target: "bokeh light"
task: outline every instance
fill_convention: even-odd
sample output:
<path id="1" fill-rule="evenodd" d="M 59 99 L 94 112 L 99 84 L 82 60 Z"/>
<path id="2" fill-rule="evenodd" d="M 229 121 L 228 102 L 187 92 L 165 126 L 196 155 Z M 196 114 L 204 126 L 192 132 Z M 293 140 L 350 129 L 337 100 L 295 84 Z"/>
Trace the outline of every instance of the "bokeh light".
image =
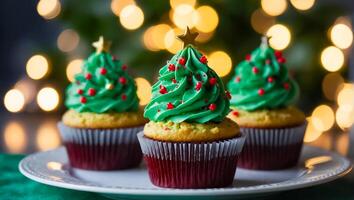
<path id="1" fill-rule="evenodd" d="M 339 133 L 339 135 L 336 141 L 335 148 L 336 146 L 336 151 L 341 154 L 341 155 L 346 156 L 348 153 L 350 142 L 350 134 L 346 133 Z"/>
<path id="2" fill-rule="evenodd" d="M 40 108 L 45 111 L 51 111 L 55 109 L 58 106 L 59 102 L 59 95 L 57 91 L 53 88 L 49 87 L 45 87 L 40 90 L 37 95 L 37 103 Z"/>
<path id="3" fill-rule="evenodd" d="M 354 107 L 354 86 L 353 84 L 345 83 L 347 84 L 342 84 L 339 93 L 338 91 L 337 102 L 340 107 L 341 106 L 350 106 Z"/>
<path id="4" fill-rule="evenodd" d="M 145 31 L 143 35 L 142 42 L 143 40 L 144 45 L 146 48 L 147 49 L 151 51 L 156 51 L 160 50 L 158 49 L 156 44 L 154 42 L 152 38 L 153 38 L 153 34 L 154 26 L 152 26 L 145 30 Z"/>
<path id="5" fill-rule="evenodd" d="M 215 30 L 219 22 L 219 18 L 217 12 L 212 7 L 208 6 L 202 6 L 198 8 L 197 8 L 194 14 L 193 15 L 193 23 L 198 31 L 206 33 L 211 32 Z"/>
<path id="6" fill-rule="evenodd" d="M 322 134 L 323 132 L 320 131 L 315 128 L 313 122 L 312 123 L 312 119 L 311 117 L 307 119 L 308 123 L 308 125 L 307 125 L 305 134 L 304 138 L 304 142 L 312 142 L 319 138 Z"/>
<path id="7" fill-rule="evenodd" d="M 123 8 L 129 5 L 135 5 L 135 1 L 133 0 L 112 0 L 111 3 L 111 9 L 113 13 L 117 16 L 119 16 Z"/>
<path id="8" fill-rule="evenodd" d="M 164 49 L 166 48 L 165 41 L 165 37 L 168 32 L 173 29 L 168 25 L 166 24 L 159 24 L 155 26 L 154 26 L 152 30 L 151 37 L 153 43 L 156 48 L 160 49 Z"/>
<path id="9" fill-rule="evenodd" d="M 287 6 L 287 1 L 285 0 L 261 0 L 261 6 L 262 8 L 268 15 L 272 16 L 276 16 L 280 15 L 286 10 Z"/>
<path id="10" fill-rule="evenodd" d="M 220 77 L 223 77 L 229 74 L 232 68 L 232 62 L 231 58 L 226 52 L 222 51 L 214 51 L 216 52 L 212 52 L 208 57 L 208 66 L 212 68 Z"/>
<path id="11" fill-rule="evenodd" d="M 267 15 L 262 9 L 258 9 L 254 11 L 251 16 L 251 24 L 253 29 L 259 33 L 264 34 L 265 34 L 268 29 L 273 25 L 275 24 L 275 19 L 273 16 Z"/>
<path id="12" fill-rule="evenodd" d="M 64 52 L 68 52 L 72 51 L 78 46 L 80 39 L 80 38 L 76 31 L 75 31 L 71 29 L 66 29 L 59 34 L 57 41 L 57 45 L 60 50 Z"/>
<path id="13" fill-rule="evenodd" d="M 321 54 L 321 62 L 324 68 L 328 71 L 333 72 L 337 71 L 343 66 L 344 62 L 344 55 L 342 51 L 336 47 L 332 46 L 331 46 L 324 49 Z"/>
<path id="14" fill-rule="evenodd" d="M 68 80 L 72 82 L 74 82 L 75 78 L 74 79 L 75 75 L 76 74 L 81 72 L 81 67 L 83 63 L 83 60 L 81 59 L 75 59 L 71 61 L 70 61 L 66 69 L 66 75 Z"/>
<path id="15" fill-rule="evenodd" d="M 170 4 L 171 8 L 175 9 L 176 7 L 182 4 L 186 4 L 191 6 L 194 7 L 196 3 L 196 0 L 170 0 Z"/>
<path id="16" fill-rule="evenodd" d="M 198 37 L 197 35 L 196 41 L 202 43 L 209 41 L 214 35 L 215 31 L 213 32 L 205 33 L 203 32 L 199 32 Z"/>
<path id="17" fill-rule="evenodd" d="M 39 15 L 46 19 L 52 19 L 56 17 L 60 14 L 61 9 L 61 5 L 59 0 L 39 0 L 37 6 L 37 11 Z"/>
<path id="18" fill-rule="evenodd" d="M 316 107 L 312 113 L 311 120 L 312 120 L 312 124 L 317 131 L 323 132 L 328 130 L 334 125 L 335 119 L 334 113 L 331 107 L 330 107 L 326 105 L 320 105 Z"/>
<path id="19" fill-rule="evenodd" d="M 36 90 L 36 86 L 34 81 L 30 79 L 27 78 L 19 80 L 16 84 L 15 83 L 14 89 L 20 90 L 23 95 L 25 99 L 25 104 L 30 102 L 34 99 Z"/>
<path id="20" fill-rule="evenodd" d="M 183 45 L 183 42 L 178 39 L 177 40 L 177 36 L 183 33 L 183 31 L 181 29 L 175 28 L 166 33 L 164 40 L 165 42 L 165 46 L 168 51 L 173 54 L 177 53 L 178 51 L 182 49 Z"/>
<path id="21" fill-rule="evenodd" d="M 338 48 L 345 49 L 349 48 L 352 44 L 353 40 L 353 33 L 351 29 L 351 28 L 344 24 L 335 24 L 332 29 L 331 27 L 330 36 L 331 40 Z"/>
<path id="22" fill-rule="evenodd" d="M 291 39 L 291 35 L 290 31 L 285 25 L 279 24 L 275 24 L 269 28 L 266 34 L 269 38 L 270 37 L 269 41 L 269 45 L 273 48 L 277 50 L 282 50 L 286 48 L 290 43 Z"/>
<path id="23" fill-rule="evenodd" d="M 140 7 L 139 7 L 135 5 L 127 5 L 121 10 L 120 15 L 120 22 L 123 27 L 129 30 L 134 30 L 138 28 L 143 24 L 144 20 L 144 14 Z"/>
<path id="24" fill-rule="evenodd" d="M 139 104 L 143 106 L 144 105 L 148 104 L 151 98 L 151 84 L 146 79 L 141 77 L 136 77 L 135 80 L 137 87 L 137 95 L 139 99 Z"/>
<path id="25" fill-rule="evenodd" d="M 336 96 L 336 93 L 339 87 L 340 86 L 344 83 L 344 79 L 343 78 L 339 73 L 335 72 L 331 73 L 327 73 L 322 82 L 322 90 L 326 98 L 330 100 L 335 100 Z"/>
<path id="26" fill-rule="evenodd" d="M 353 125 L 354 121 L 354 107 L 352 106 L 346 105 L 342 105 L 341 107 L 340 105 L 336 111 L 336 122 L 339 127 L 344 130 L 348 129 L 349 128 Z"/>
<path id="27" fill-rule="evenodd" d="M 290 0 L 291 3 L 296 9 L 301 10 L 308 10 L 313 7 L 314 3 L 315 5 L 315 0 Z"/>
<path id="28" fill-rule="evenodd" d="M 20 123 L 14 121 L 10 121 L 6 126 L 4 130 L 4 142 L 8 151 L 11 153 L 21 153 L 25 150 L 27 143 L 27 139 L 26 135 L 25 130 Z"/>
<path id="29" fill-rule="evenodd" d="M 6 109 L 10 112 L 18 112 L 22 110 L 24 106 L 25 102 L 25 98 L 23 94 L 20 90 L 16 89 L 11 89 L 5 94 L 4 99 L 4 105 Z"/>
<path id="30" fill-rule="evenodd" d="M 182 29 L 184 29 L 188 26 L 190 28 L 194 27 L 194 23 L 193 19 L 195 14 L 195 10 L 191 5 L 185 4 L 179 4 L 173 11 L 172 20 L 174 24 L 178 27 Z"/>
<path id="31" fill-rule="evenodd" d="M 47 122 L 42 123 L 38 129 L 36 137 L 36 142 L 37 146 L 40 151 L 44 151 L 56 148 L 60 146 L 60 137 L 56 127 L 56 123 L 54 122 L 49 121 Z"/>
<path id="32" fill-rule="evenodd" d="M 31 78 L 35 80 L 41 79 L 42 78 L 48 73 L 49 69 L 49 63 L 47 59 L 47 58 L 42 55 L 34 55 L 27 61 L 26 68 L 27 75 Z"/>

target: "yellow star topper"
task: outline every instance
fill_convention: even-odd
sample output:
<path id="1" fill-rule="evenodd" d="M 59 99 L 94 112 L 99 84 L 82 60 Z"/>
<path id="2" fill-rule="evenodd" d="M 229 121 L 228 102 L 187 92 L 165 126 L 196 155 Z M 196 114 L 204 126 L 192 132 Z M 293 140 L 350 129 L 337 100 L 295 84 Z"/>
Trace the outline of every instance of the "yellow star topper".
<path id="1" fill-rule="evenodd" d="M 111 42 L 106 40 L 105 40 L 103 36 L 100 36 L 98 41 L 92 43 L 93 47 L 97 48 L 96 49 L 96 53 L 100 53 L 104 51 L 107 52 L 109 52 L 111 44 Z"/>
<path id="2" fill-rule="evenodd" d="M 200 34 L 196 32 L 195 33 L 191 33 L 191 32 L 188 26 L 187 27 L 185 34 L 181 35 L 178 36 L 178 37 L 183 43 L 183 48 L 184 48 L 188 45 L 190 44 L 195 45 L 195 41 L 196 37 Z"/>

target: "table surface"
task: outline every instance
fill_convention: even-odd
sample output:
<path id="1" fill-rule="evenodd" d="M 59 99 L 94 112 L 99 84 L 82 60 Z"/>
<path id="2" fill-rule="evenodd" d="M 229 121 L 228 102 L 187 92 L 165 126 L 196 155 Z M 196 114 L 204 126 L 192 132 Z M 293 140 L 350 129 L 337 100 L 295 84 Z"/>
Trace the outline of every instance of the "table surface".
<path id="1" fill-rule="evenodd" d="M 23 158 L 25 154 L 57 148 L 62 144 L 56 126 L 59 117 L 55 115 L 48 115 L 24 114 L 20 115 L 4 114 L 0 114 L 0 121 L 0 154 L 0 199 L 5 200 L 9 199 L 13 200 L 22 199 L 27 200 L 42 199 L 65 200 L 74 198 L 87 200 L 96 199 L 107 199 L 92 193 L 81 192 L 48 186 L 34 182 L 21 175 L 18 169 L 18 162 Z M 354 199 L 354 171 L 346 176 L 333 182 L 309 188 L 296 190 L 280 193 L 268 197 L 265 199 L 319 199 L 323 200 L 328 199 L 338 199 L 345 200 Z M 346 156 L 353 161 L 354 159 L 354 128 L 349 131 L 335 131 L 324 133 L 316 140 L 308 144 L 337 152 Z M 264 197 L 255 199 L 264 199 Z"/>

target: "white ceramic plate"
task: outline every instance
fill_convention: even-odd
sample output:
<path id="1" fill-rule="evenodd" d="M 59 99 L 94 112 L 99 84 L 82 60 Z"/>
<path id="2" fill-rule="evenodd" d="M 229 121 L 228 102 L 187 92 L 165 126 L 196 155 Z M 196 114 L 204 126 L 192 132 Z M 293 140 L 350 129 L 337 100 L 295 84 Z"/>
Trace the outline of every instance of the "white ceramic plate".
<path id="1" fill-rule="evenodd" d="M 242 169 L 237 169 L 235 180 L 233 185 L 227 188 L 211 189 L 166 189 L 155 187 L 150 183 L 146 169 L 143 163 L 140 168 L 118 171 L 100 172 L 74 169 L 70 167 L 64 147 L 55 150 L 33 154 L 26 157 L 20 162 L 19 167 L 22 174 L 31 179 L 41 183 L 58 187 L 76 190 L 94 192 L 113 198 L 136 199 L 163 199 L 167 197 L 171 198 L 200 199 L 198 198 L 209 199 L 244 198 L 252 196 L 266 195 L 271 193 L 306 187 L 320 184 L 334 180 L 348 173 L 352 168 L 349 160 L 335 153 L 309 146 L 304 146 L 298 166 L 290 169 L 273 171 L 254 171 Z"/>

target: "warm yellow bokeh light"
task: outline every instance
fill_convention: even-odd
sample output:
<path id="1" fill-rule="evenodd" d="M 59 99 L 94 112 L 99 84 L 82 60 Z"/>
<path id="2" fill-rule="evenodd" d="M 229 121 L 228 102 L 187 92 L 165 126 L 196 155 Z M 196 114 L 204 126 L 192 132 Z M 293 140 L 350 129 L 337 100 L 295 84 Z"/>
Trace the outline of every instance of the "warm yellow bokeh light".
<path id="1" fill-rule="evenodd" d="M 321 62 L 324 68 L 328 71 L 333 72 L 337 71 L 343 66 L 344 62 L 344 55 L 342 51 L 336 47 L 332 46 L 331 46 L 324 49 L 321 54 Z"/>
<path id="2" fill-rule="evenodd" d="M 75 78 L 74 79 L 75 75 L 76 74 L 81 72 L 81 67 L 83 63 L 83 60 L 81 59 L 74 59 L 76 60 L 72 60 L 68 65 L 66 69 L 66 75 L 68 79 L 70 82 L 74 82 Z"/>
<path id="3" fill-rule="evenodd" d="M 148 104 L 151 98 L 151 84 L 146 79 L 141 77 L 136 77 L 135 80 L 137 87 L 137 95 L 139 99 L 139 104 L 143 106 L 144 105 Z"/>
<path id="4" fill-rule="evenodd" d="M 170 4 L 171 8 L 175 9 L 176 7 L 182 4 L 186 4 L 191 6 L 194 7 L 196 3 L 196 0 L 170 0 Z"/>
<path id="5" fill-rule="evenodd" d="M 23 94 L 20 90 L 15 89 L 11 89 L 5 94 L 4 99 L 4 105 L 6 109 L 10 112 L 18 112 L 22 110 L 24 106 L 25 102 L 25 98 Z"/>
<path id="6" fill-rule="evenodd" d="M 193 14 L 193 22 L 195 26 L 195 27 L 198 31 L 206 33 L 211 32 L 215 30 L 219 22 L 219 18 L 217 12 L 212 7 L 208 6 L 202 6 L 196 9 L 195 14 Z"/>
<path id="7" fill-rule="evenodd" d="M 337 100 L 337 104 L 340 106 L 349 106 L 354 107 L 354 86 L 353 84 L 349 84 L 347 83 L 342 85 L 340 91 L 338 93 Z"/>
<path id="8" fill-rule="evenodd" d="M 258 32 L 258 33 L 265 34 L 268 29 L 273 25 L 275 24 L 275 17 L 267 15 L 262 9 L 258 9 L 254 11 L 251 16 L 251 24 L 253 29 Z"/>
<path id="9" fill-rule="evenodd" d="M 135 5 L 135 1 L 133 0 L 112 0 L 111 3 L 111 9 L 113 13 L 117 16 L 119 16 L 123 8 L 129 5 Z"/>
<path id="10" fill-rule="evenodd" d="M 307 125 L 305 134 L 304 138 L 304 142 L 312 142 L 319 138 L 322 134 L 323 132 L 320 131 L 315 128 L 312 121 L 311 117 L 307 119 L 308 123 L 308 125 Z"/>
<path id="11" fill-rule="evenodd" d="M 52 149 L 59 147 L 60 143 L 60 137 L 56 127 L 56 123 L 54 122 L 46 122 L 42 124 L 41 124 L 37 132 L 36 139 L 37 146 L 39 151 L 44 151 Z"/>
<path id="12" fill-rule="evenodd" d="M 208 57 L 208 66 L 212 68 L 220 77 L 223 77 L 229 74 L 232 68 L 232 61 L 230 56 L 226 53 L 222 51 L 214 51 L 216 52 L 212 52 Z"/>
<path id="13" fill-rule="evenodd" d="M 323 132 L 328 130 L 334 125 L 335 119 L 334 113 L 331 107 L 330 107 L 326 105 L 320 105 L 316 107 L 312 113 L 311 119 L 314 127 L 317 131 Z"/>
<path id="14" fill-rule="evenodd" d="M 167 32 L 165 38 L 164 37 L 165 45 L 166 49 L 171 53 L 174 54 L 181 50 L 183 46 L 183 42 L 178 39 L 177 40 L 177 36 L 183 33 L 184 32 L 180 29 L 175 28 Z"/>
<path id="15" fill-rule="evenodd" d="M 142 40 L 144 44 L 144 45 L 148 50 L 153 51 L 157 51 L 159 50 L 153 40 L 153 34 L 154 26 L 149 27 L 145 32 L 144 32 Z"/>
<path id="16" fill-rule="evenodd" d="M 290 0 L 291 4 L 297 9 L 300 10 L 307 10 L 313 7 L 313 6 L 315 2 L 315 0 Z"/>
<path id="17" fill-rule="evenodd" d="M 151 37 L 153 43 L 156 48 L 160 49 L 164 49 L 166 48 L 165 41 L 165 37 L 168 32 L 173 29 L 168 25 L 166 24 L 160 24 L 155 26 L 154 26 L 152 30 Z"/>
<path id="18" fill-rule="evenodd" d="M 49 64 L 47 58 L 42 55 L 34 55 L 27 61 L 26 68 L 27 75 L 31 78 L 35 80 L 41 79 L 42 78 L 48 73 L 49 69 Z"/>
<path id="19" fill-rule="evenodd" d="M 202 32 L 199 32 L 199 33 L 195 41 L 198 42 L 203 43 L 209 41 L 214 35 L 215 31 L 213 32 L 206 33 Z"/>
<path id="20" fill-rule="evenodd" d="M 195 10 L 191 5 L 185 4 L 180 4 L 182 5 L 178 5 L 173 11 L 173 16 L 172 20 L 176 26 L 182 29 L 184 29 L 188 26 L 190 28 L 194 27 L 193 17 L 195 14 Z"/>
<path id="21" fill-rule="evenodd" d="M 322 90 L 326 98 L 330 100 L 335 100 L 336 96 L 336 93 L 339 87 L 340 86 L 344 83 L 344 79 L 343 78 L 339 73 L 335 72 L 331 73 L 327 73 L 322 82 Z"/>
<path id="22" fill-rule="evenodd" d="M 349 105 L 342 105 L 344 106 L 339 106 L 336 112 L 336 122 L 340 128 L 344 130 L 352 126 L 354 122 L 354 107 Z"/>
<path id="23" fill-rule="evenodd" d="M 59 0 L 40 0 L 37 5 L 37 10 L 38 14 L 42 16 L 43 18 L 48 19 L 52 19 L 56 17 L 60 14 L 61 9 L 61 5 Z"/>
<path id="24" fill-rule="evenodd" d="M 80 38 L 76 31 L 75 31 L 71 29 L 66 29 L 59 34 L 57 41 L 57 45 L 60 50 L 64 52 L 68 52 L 72 51 L 78 46 L 80 39 Z"/>
<path id="25" fill-rule="evenodd" d="M 47 111 L 51 111 L 55 109 L 58 106 L 59 102 L 59 95 L 57 91 L 53 88 L 49 87 L 45 87 L 40 90 L 37 95 L 37 103 L 42 110 Z"/>
<path id="26" fill-rule="evenodd" d="M 287 6 L 287 1 L 285 0 L 261 0 L 261 6 L 262 8 L 268 15 L 272 16 L 276 16 L 280 15 L 286 10 Z"/>
<path id="27" fill-rule="evenodd" d="M 4 142 L 7 149 L 10 153 L 22 153 L 25 149 L 27 143 L 27 139 L 26 135 L 25 130 L 20 123 L 16 122 L 9 122 L 6 126 L 4 130 Z"/>
<path id="28" fill-rule="evenodd" d="M 128 29 L 129 30 L 134 30 L 138 28 L 143 24 L 144 20 L 144 14 L 140 7 L 139 7 L 135 5 L 127 5 L 121 10 L 120 17 L 120 22 L 124 28 Z"/>
<path id="29" fill-rule="evenodd" d="M 291 34 L 289 29 L 285 26 L 281 24 L 278 24 L 271 26 L 268 30 L 266 34 L 266 35 L 271 38 L 269 40 L 269 45 L 273 48 L 277 50 L 282 50 L 286 48 L 290 43 L 291 39 Z"/>
<path id="30" fill-rule="evenodd" d="M 14 89 L 16 89 L 20 91 L 24 96 L 25 100 L 25 104 L 30 102 L 34 99 L 36 92 L 36 86 L 35 81 L 25 78 L 27 79 L 22 79 L 17 82 L 14 87 Z"/>
<path id="31" fill-rule="evenodd" d="M 353 33 L 351 29 L 351 28 L 344 24 L 338 24 L 334 25 L 330 32 L 331 41 L 335 44 L 338 48 L 345 49 L 349 48 L 352 44 L 353 40 Z"/>

